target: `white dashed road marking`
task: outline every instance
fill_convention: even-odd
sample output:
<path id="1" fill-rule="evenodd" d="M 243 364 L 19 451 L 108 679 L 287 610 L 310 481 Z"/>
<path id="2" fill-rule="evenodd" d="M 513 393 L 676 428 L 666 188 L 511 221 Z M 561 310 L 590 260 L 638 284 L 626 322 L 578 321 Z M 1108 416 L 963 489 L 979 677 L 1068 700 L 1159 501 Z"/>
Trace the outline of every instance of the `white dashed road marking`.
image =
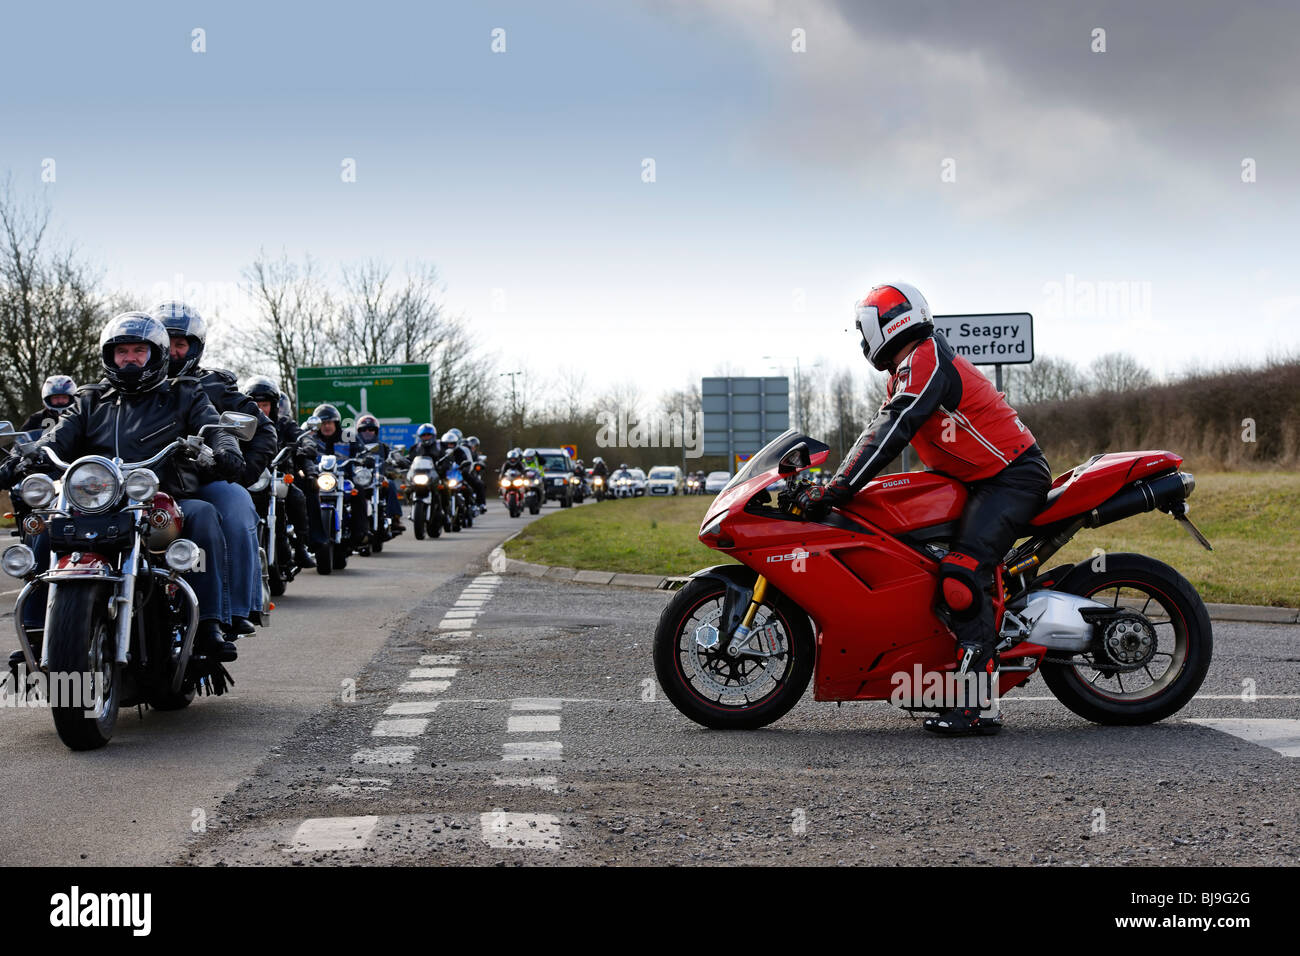
<path id="1" fill-rule="evenodd" d="M 557 778 L 553 776 L 539 776 L 537 777 L 494 777 L 494 783 L 501 786 L 534 787 L 552 792 L 558 793 Z"/>
<path id="2" fill-rule="evenodd" d="M 503 760 L 508 761 L 541 760 L 561 761 L 563 748 L 561 741 L 532 741 L 532 742 L 505 743 Z"/>
<path id="3" fill-rule="evenodd" d="M 401 701 L 391 705 L 383 712 L 387 716 L 408 716 L 433 713 L 439 706 L 439 701 Z"/>
<path id="4" fill-rule="evenodd" d="M 289 852 L 308 852 L 363 849 L 378 823 L 378 816 L 313 818 L 303 822 L 295 832 Z"/>
<path id="5" fill-rule="evenodd" d="M 560 716 L 556 714 L 510 716 L 508 719 L 507 733 L 519 733 L 542 732 L 558 733 L 560 729 Z"/>
<path id="6" fill-rule="evenodd" d="M 1300 757 L 1300 719 L 1226 718 L 1195 718 L 1188 721 L 1237 737 L 1250 743 L 1269 748 L 1286 757 Z"/>
<path id="7" fill-rule="evenodd" d="M 338 795 L 362 795 L 386 792 L 391 787 L 391 780 L 379 778 L 340 778 L 340 782 L 330 785 L 327 789 L 327 793 Z"/>
<path id="8" fill-rule="evenodd" d="M 481 814 L 482 839 L 491 847 L 513 849 L 544 849 L 555 850 L 560 848 L 562 831 L 559 819 L 551 814 L 529 814 L 494 811 Z"/>
<path id="9" fill-rule="evenodd" d="M 419 718 L 395 718 L 397 719 L 378 720 L 372 732 L 372 736 L 381 737 L 409 737 L 423 734 L 429 723 L 429 719 Z"/>
<path id="10" fill-rule="evenodd" d="M 561 699 L 520 698 L 512 701 L 512 710 L 521 711 L 557 711 L 561 709 Z"/>
<path id="11" fill-rule="evenodd" d="M 422 655 L 419 660 L 419 665 L 424 666 L 451 665 L 460 663 L 460 657 L 457 655 Z"/>
<path id="12" fill-rule="evenodd" d="M 428 694 L 439 693 L 450 687 L 450 681 L 444 680 L 421 680 L 417 681 L 408 681 L 400 685 L 398 689 L 398 694 Z"/>
<path id="13" fill-rule="evenodd" d="M 351 758 L 353 764 L 372 765 L 393 765 L 411 762 L 416 754 L 418 748 L 414 746 L 386 746 L 377 748 L 358 750 Z"/>
<path id="14" fill-rule="evenodd" d="M 457 676 L 458 668 L 450 667 L 423 667 L 412 669 L 408 676 L 411 679 L 449 678 Z"/>

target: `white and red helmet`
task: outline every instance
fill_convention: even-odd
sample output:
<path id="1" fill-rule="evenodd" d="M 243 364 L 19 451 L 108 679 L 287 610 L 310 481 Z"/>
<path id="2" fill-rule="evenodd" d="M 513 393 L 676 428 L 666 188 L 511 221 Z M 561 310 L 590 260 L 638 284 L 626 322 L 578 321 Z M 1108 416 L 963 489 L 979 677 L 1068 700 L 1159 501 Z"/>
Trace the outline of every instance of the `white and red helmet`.
<path id="1" fill-rule="evenodd" d="M 856 306 L 856 324 L 862 336 L 862 352 L 877 370 L 886 370 L 898 349 L 910 342 L 926 337 L 933 329 L 933 317 L 926 300 L 914 286 L 899 281 L 875 286 Z"/>

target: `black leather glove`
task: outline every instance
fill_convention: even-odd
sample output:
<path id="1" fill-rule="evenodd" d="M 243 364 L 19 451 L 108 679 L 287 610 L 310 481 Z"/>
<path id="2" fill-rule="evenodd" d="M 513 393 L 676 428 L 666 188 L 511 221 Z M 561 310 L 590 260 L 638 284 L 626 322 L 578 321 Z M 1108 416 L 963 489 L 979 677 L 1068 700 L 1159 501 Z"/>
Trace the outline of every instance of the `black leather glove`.
<path id="1" fill-rule="evenodd" d="M 820 520 L 834 507 L 848 500 L 852 495 L 847 485 L 835 479 L 829 484 L 824 486 L 810 482 L 799 487 L 792 502 L 800 511 L 804 520 Z"/>
<path id="2" fill-rule="evenodd" d="M 26 473 L 26 461 L 20 455 L 12 455 L 0 463 L 0 488 L 7 490 L 11 489 L 19 483 Z"/>
<path id="3" fill-rule="evenodd" d="M 239 480 L 244 469 L 244 460 L 242 454 L 236 449 L 224 448 L 214 453 L 215 462 L 217 474 L 225 480 L 234 482 Z"/>

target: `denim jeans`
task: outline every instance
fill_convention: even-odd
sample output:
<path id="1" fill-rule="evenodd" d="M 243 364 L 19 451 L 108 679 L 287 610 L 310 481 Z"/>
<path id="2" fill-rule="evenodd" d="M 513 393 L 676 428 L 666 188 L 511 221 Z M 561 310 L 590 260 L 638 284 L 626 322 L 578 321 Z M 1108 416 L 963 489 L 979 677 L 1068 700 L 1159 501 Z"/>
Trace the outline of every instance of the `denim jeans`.
<path id="1" fill-rule="evenodd" d="M 219 514 L 222 533 L 225 540 L 225 561 L 226 603 L 222 606 L 230 616 L 247 618 L 253 610 L 262 610 L 262 591 L 258 536 L 258 516 L 249 493 L 243 486 L 225 481 L 214 481 L 200 487 L 195 497 L 214 506 Z"/>
<path id="2" fill-rule="evenodd" d="M 184 517 L 181 536 L 192 541 L 204 550 L 206 571 L 184 573 L 199 602 L 199 619 L 229 623 L 229 610 L 223 610 L 229 603 L 223 576 L 227 560 L 220 519 L 216 508 L 207 502 L 195 499 L 178 499 Z M 34 589 L 25 604 L 24 623 L 29 628 L 43 628 L 47 596 L 46 585 Z M 48 570 L 50 550 L 48 530 L 27 541 L 35 552 L 37 573 Z"/>

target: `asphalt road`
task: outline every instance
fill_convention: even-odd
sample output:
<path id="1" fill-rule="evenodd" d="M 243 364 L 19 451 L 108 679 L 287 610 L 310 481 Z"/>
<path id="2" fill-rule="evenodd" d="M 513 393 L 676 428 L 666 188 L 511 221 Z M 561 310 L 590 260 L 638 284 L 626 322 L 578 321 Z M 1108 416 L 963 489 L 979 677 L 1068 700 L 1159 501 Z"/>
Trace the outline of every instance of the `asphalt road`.
<path id="1" fill-rule="evenodd" d="M 388 544 L 380 556 L 350 559 L 347 569 L 327 577 L 310 571 L 300 575 L 278 601 L 269 626 L 239 642 L 240 659 L 228 667 L 236 682 L 233 692 L 220 698 L 206 697 L 180 712 L 122 711 L 114 739 L 102 750 L 73 754 L 58 739 L 48 710 L 0 707 L 0 818 L 5 821 L 5 838 L 0 841 L 0 865 L 115 865 L 154 864 L 172 860 L 204 824 L 226 819 L 220 801 L 295 738 L 296 730 L 342 699 L 348 681 L 356 679 L 412 613 L 416 615 L 472 563 L 483 561 L 491 548 L 532 517 L 513 520 L 496 504 L 470 530 L 420 542 L 408 532 Z M 7 605 L 0 626 L 12 638 L 12 593 L 0 598 Z"/>
<path id="2" fill-rule="evenodd" d="M 238 688 L 258 702 L 202 702 L 175 727 L 157 714 L 101 758 L 94 775 L 102 786 L 106 769 L 145 780 L 142 793 L 118 781 L 113 792 L 132 795 L 110 846 L 96 846 L 92 860 L 162 858 L 197 865 L 268 863 L 301 865 L 811 863 L 834 864 L 1295 864 L 1300 857 L 1300 630 L 1292 626 L 1218 623 L 1215 662 L 1200 695 L 1178 716 L 1148 728 L 1107 728 L 1089 724 L 1049 698 L 1040 678 L 1003 702 L 1009 726 L 996 738 L 942 739 L 925 734 L 917 721 L 883 703 L 835 705 L 805 700 L 777 724 L 757 732 L 718 732 L 696 727 L 665 701 L 654 680 L 649 644 L 666 593 L 570 584 L 492 573 L 483 560 L 488 535 L 501 535 L 508 520 L 497 511 L 481 532 L 476 561 L 453 579 L 422 569 L 439 561 L 409 539 L 363 568 L 369 583 L 396 586 L 387 640 L 378 628 L 332 627 L 356 675 L 356 698 L 345 702 L 336 691 L 343 655 L 319 646 L 326 636 L 266 640 L 265 661 L 287 668 L 294 640 L 337 659 L 308 686 L 290 679 Z M 49 730 L 23 728 L 21 745 L 67 786 L 78 757 L 60 753 Z M 51 834 L 49 807 L 34 811 L 6 785 L 5 809 L 26 805 L 24 853 L 72 846 Z M 26 786 L 26 798 L 69 800 L 84 809 L 88 785 L 66 798 L 60 788 Z M 190 832 L 188 812 L 197 805 L 211 808 L 204 833 Z M 199 787 L 180 768 L 217 764 Z M 4 761 L 10 779 L 39 780 L 40 774 Z M 170 787 L 147 780 L 144 768 L 169 770 Z M 358 578 L 352 601 L 374 608 Z M 297 702 L 290 717 L 279 695 L 291 692 Z M 1246 680 L 1253 681 L 1254 700 L 1241 698 Z M 196 743 L 211 756 L 193 759 Z M 86 825 L 82 834 L 113 831 Z"/>

